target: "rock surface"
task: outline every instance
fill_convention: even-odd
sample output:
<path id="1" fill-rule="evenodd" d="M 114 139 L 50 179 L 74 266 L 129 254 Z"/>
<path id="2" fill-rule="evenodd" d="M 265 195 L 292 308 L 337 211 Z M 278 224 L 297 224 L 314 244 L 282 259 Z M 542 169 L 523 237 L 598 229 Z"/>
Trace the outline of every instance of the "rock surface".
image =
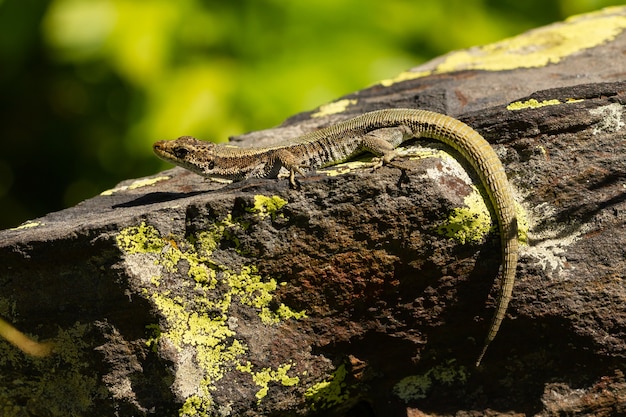
<path id="1" fill-rule="evenodd" d="M 299 190 L 289 189 L 287 180 L 254 180 L 228 185 L 212 183 L 178 168 L 145 179 L 129 181 L 78 206 L 37 219 L 18 228 L 0 232 L 0 315 L 34 338 L 54 342 L 54 354 L 43 358 L 26 356 L 9 343 L 0 340 L 0 402 L 4 415 L 27 416 L 109 415 L 254 416 L 422 416 L 623 415 L 626 411 L 626 289 L 624 281 L 626 268 L 626 147 L 624 118 L 626 95 L 626 8 L 614 8 L 536 30 L 498 44 L 452 53 L 385 82 L 289 120 L 283 126 L 234 138 L 245 145 L 277 141 L 367 111 L 388 107 L 426 108 L 458 117 L 483 134 L 501 156 L 519 203 L 524 241 L 514 294 L 507 319 L 479 369 L 473 367 L 493 313 L 500 259 L 499 241 L 474 174 L 443 145 L 421 140 L 405 149 L 406 157 L 373 173 L 353 162 L 301 178 Z"/>

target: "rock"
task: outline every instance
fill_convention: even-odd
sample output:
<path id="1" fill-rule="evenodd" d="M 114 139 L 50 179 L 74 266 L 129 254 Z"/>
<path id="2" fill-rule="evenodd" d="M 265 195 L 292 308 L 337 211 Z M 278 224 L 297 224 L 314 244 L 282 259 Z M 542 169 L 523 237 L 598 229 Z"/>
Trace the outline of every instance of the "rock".
<path id="1" fill-rule="evenodd" d="M 419 107 L 450 114 L 471 125 L 493 144 L 505 165 L 519 203 L 523 245 L 510 312 L 479 370 L 473 367 L 493 313 L 500 259 L 499 238 L 475 175 L 458 155 L 437 142 L 421 140 L 409 145 L 395 165 L 372 172 L 356 161 L 300 178 L 301 188 L 291 190 L 286 179 L 251 180 L 228 185 L 212 183 L 179 168 L 128 182 L 78 205 L 0 233 L 0 314 L 34 339 L 54 344 L 53 355 L 31 358 L 7 342 L 0 342 L 0 399 L 5 415 L 61 416 L 74 415 L 286 416 L 309 415 L 347 416 L 620 415 L 625 410 L 626 298 L 625 277 L 626 166 L 624 133 L 626 8 L 620 6 L 551 25 L 493 45 L 454 52 L 380 84 L 292 118 L 279 128 L 242 135 L 235 142 L 260 144 L 283 139 L 363 112 L 386 107 Z"/>

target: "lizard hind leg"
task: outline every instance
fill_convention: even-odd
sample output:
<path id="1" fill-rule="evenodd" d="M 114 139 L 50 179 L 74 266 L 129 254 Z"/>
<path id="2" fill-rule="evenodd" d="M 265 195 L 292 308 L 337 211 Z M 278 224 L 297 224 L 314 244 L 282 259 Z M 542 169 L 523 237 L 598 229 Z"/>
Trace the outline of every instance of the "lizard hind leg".
<path id="1" fill-rule="evenodd" d="M 372 159 L 372 170 L 378 169 L 384 165 L 389 164 L 399 155 L 395 149 L 402 143 L 413 136 L 411 130 L 405 126 L 396 126 L 398 127 L 382 128 L 369 132 L 361 138 L 362 142 L 362 148 L 366 151 L 373 153 L 376 157 Z"/>

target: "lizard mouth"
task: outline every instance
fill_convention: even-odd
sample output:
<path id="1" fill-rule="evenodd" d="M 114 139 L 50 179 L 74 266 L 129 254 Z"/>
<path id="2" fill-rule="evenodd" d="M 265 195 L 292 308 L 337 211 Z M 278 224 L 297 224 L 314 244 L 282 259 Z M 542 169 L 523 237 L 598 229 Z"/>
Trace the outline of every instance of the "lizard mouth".
<path id="1" fill-rule="evenodd" d="M 153 145 L 153 150 L 157 156 L 169 162 L 173 161 L 174 155 L 171 151 L 167 145 L 169 141 L 165 140 L 160 141 L 156 142 Z"/>

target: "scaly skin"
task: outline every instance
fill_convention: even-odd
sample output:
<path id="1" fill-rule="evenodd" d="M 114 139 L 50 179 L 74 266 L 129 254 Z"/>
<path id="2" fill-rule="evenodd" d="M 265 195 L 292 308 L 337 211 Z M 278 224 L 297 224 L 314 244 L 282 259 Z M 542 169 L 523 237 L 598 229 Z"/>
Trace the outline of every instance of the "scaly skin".
<path id="1" fill-rule="evenodd" d="M 387 109 L 367 113 L 322 129 L 308 133 L 283 144 L 262 148 L 244 148 L 212 144 L 189 137 L 184 137 L 171 141 L 161 141 L 154 144 L 154 152 L 164 160 L 174 163 L 205 177 L 238 181 L 248 178 L 276 178 L 282 167 L 290 171 L 290 183 L 295 186 L 295 174 L 341 163 L 363 152 L 370 152 L 378 156 L 378 165 L 389 162 L 396 157 L 395 148 L 408 139 L 423 137 L 435 139 L 452 147 L 466 159 L 477 173 L 486 190 L 497 217 L 501 239 L 503 264 L 502 269 L 503 279 L 497 302 L 497 307 L 481 352 L 475 365 L 479 366 L 489 345 L 495 337 L 505 316 L 512 293 L 518 257 L 517 223 L 514 199 L 504 168 L 497 155 L 486 140 L 469 126 L 449 116 L 425 110 L 407 109 Z"/>

